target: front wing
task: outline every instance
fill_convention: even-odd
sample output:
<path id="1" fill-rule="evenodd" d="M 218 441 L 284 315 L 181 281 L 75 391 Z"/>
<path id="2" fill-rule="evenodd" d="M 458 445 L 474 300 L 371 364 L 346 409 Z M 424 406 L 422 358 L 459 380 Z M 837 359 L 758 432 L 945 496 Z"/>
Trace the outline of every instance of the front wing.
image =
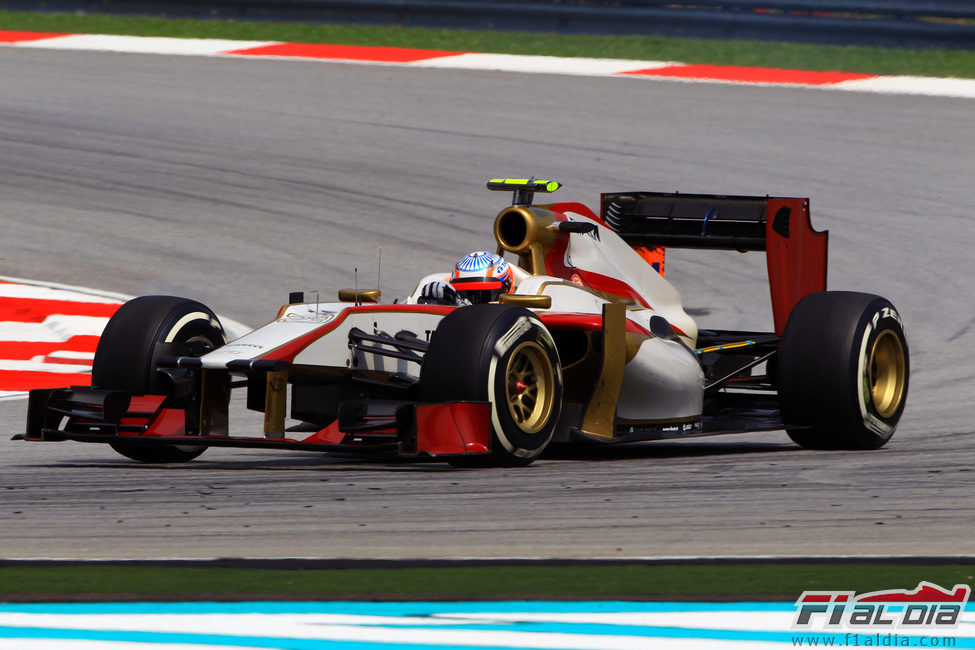
<path id="1" fill-rule="evenodd" d="M 320 430 L 279 432 L 260 437 L 246 437 L 214 434 L 198 435 L 187 429 L 186 410 L 165 407 L 165 396 L 155 395 L 133 396 L 124 391 L 78 387 L 31 390 L 29 396 L 27 433 L 16 438 L 33 441 L 71 440 L 83 442 L 258 448 L 322 451 L 347 451 L 392 454 L 407 458 L 486 454 L 491 452 L 490 406 L 488 402 L 412 403 L 408 402 L 388 402 L 380 412 L 356 413 L 339 418 Z"/>

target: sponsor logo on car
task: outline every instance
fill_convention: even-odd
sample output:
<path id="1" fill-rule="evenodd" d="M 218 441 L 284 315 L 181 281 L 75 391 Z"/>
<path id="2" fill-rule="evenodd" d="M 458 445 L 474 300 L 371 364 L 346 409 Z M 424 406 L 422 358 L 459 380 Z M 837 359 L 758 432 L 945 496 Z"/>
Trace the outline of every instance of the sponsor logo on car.
<path id="1" fill-rule="evenodd" d="M 296 322 L 300 323 L 315 322 L 323 324 L 333 321 L 337 314 L 334 312 L 322 310 L 315 310 L 309 309 L 304 313 L 297 311 L 289 311 L 281 318 L 277 322 Z"/>

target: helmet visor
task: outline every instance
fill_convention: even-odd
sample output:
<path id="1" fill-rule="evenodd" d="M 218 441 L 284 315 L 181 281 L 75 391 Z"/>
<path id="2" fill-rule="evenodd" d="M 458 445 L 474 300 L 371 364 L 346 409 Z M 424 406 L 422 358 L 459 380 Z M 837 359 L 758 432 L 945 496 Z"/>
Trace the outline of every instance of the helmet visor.
<path id="1" fill-rule="evenodd" d="M 497 301 L 504 288 L 504 282 L 496 279 L 475 278 L 467 279 L 463 278 L 453 279 L 451 283 L 461 297 L 467 300 L 472 304 L 479 304 Z"/>

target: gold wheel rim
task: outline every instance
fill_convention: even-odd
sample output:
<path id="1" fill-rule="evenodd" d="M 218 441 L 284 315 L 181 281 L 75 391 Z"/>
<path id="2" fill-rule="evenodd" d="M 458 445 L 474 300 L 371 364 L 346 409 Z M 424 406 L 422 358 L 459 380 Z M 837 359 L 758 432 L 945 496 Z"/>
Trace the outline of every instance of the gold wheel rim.
<path id="1" fill-rule="evenodd" d="M 548 423 L 552 413 L 554 398 L 554 371 L 545 351 L 536 342 L 528 341 L 518 346 L 509 357 L 506 373 L 506 400 L 511 417 L 522 431 L 529 434 L 537 433 Z"/>
<path id="2" fill-rule="evenodd" d="M 893 331 L 884 330 L 874 343 L 870 353 L 867 378 L 872 402 L 878 414 L 884 418 L 889 418 L 897 412 L 903 400 L 906 378 L 906 361 L 903 346 L 899 338 Z"/>

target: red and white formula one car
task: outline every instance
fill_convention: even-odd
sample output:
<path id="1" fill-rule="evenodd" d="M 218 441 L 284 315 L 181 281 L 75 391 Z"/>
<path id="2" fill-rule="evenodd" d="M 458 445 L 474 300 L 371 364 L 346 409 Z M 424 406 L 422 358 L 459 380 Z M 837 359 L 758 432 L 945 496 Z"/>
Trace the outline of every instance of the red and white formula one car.
<path id="1" fill-rule="evenodd" d="M 406 457 L 434 456 L 458 464 L 526 465 L 540 456 L 553 441 L 603 443 L 780 429 L 805 448 L 874 449 L 888 442 L 902 413 L 908 389 L 909 355 L 901 318 L 889 301 L 871 294 L 826 291 L 827 233 L 811 229 L 808 199 L 627 192 L 602 194 L 599 215 L 578 202 L 532 205 L 534 194 L 556 191 L 558 182 L 499 178 L 488 183 L 489 189 L 514 191 L 514 201 L 494 219 L 498 255 L 511 254 L 511 282 L 494 302 L 459 306 L 428 301 L 426 287 L 465 289 L 445 272 L 425 278 L 403 303 L 381 304 L 378 290 L 339 290 L 339 302 L 313 303 L 297 292 L 268 324 L 228 343 L 215 313 L 197 301 L 167 296 L 144 296 L 124 304 L 106 326 L 93 361 L 92 387 L 31 390 L 25 441 L 69 440 L 107 443 L 124 456 L 146 462 L 187 461 L 211 446 L 384 452 Z M 775 329 L 768 332 L 701 330 L 682 308 L 681 296 L 657 268 L 665 247 L 766 251 Z M 232 389 L 246 389 L 246 408 L 264 413 L 263 432 L 232 432 L 228 424 Z"/>

